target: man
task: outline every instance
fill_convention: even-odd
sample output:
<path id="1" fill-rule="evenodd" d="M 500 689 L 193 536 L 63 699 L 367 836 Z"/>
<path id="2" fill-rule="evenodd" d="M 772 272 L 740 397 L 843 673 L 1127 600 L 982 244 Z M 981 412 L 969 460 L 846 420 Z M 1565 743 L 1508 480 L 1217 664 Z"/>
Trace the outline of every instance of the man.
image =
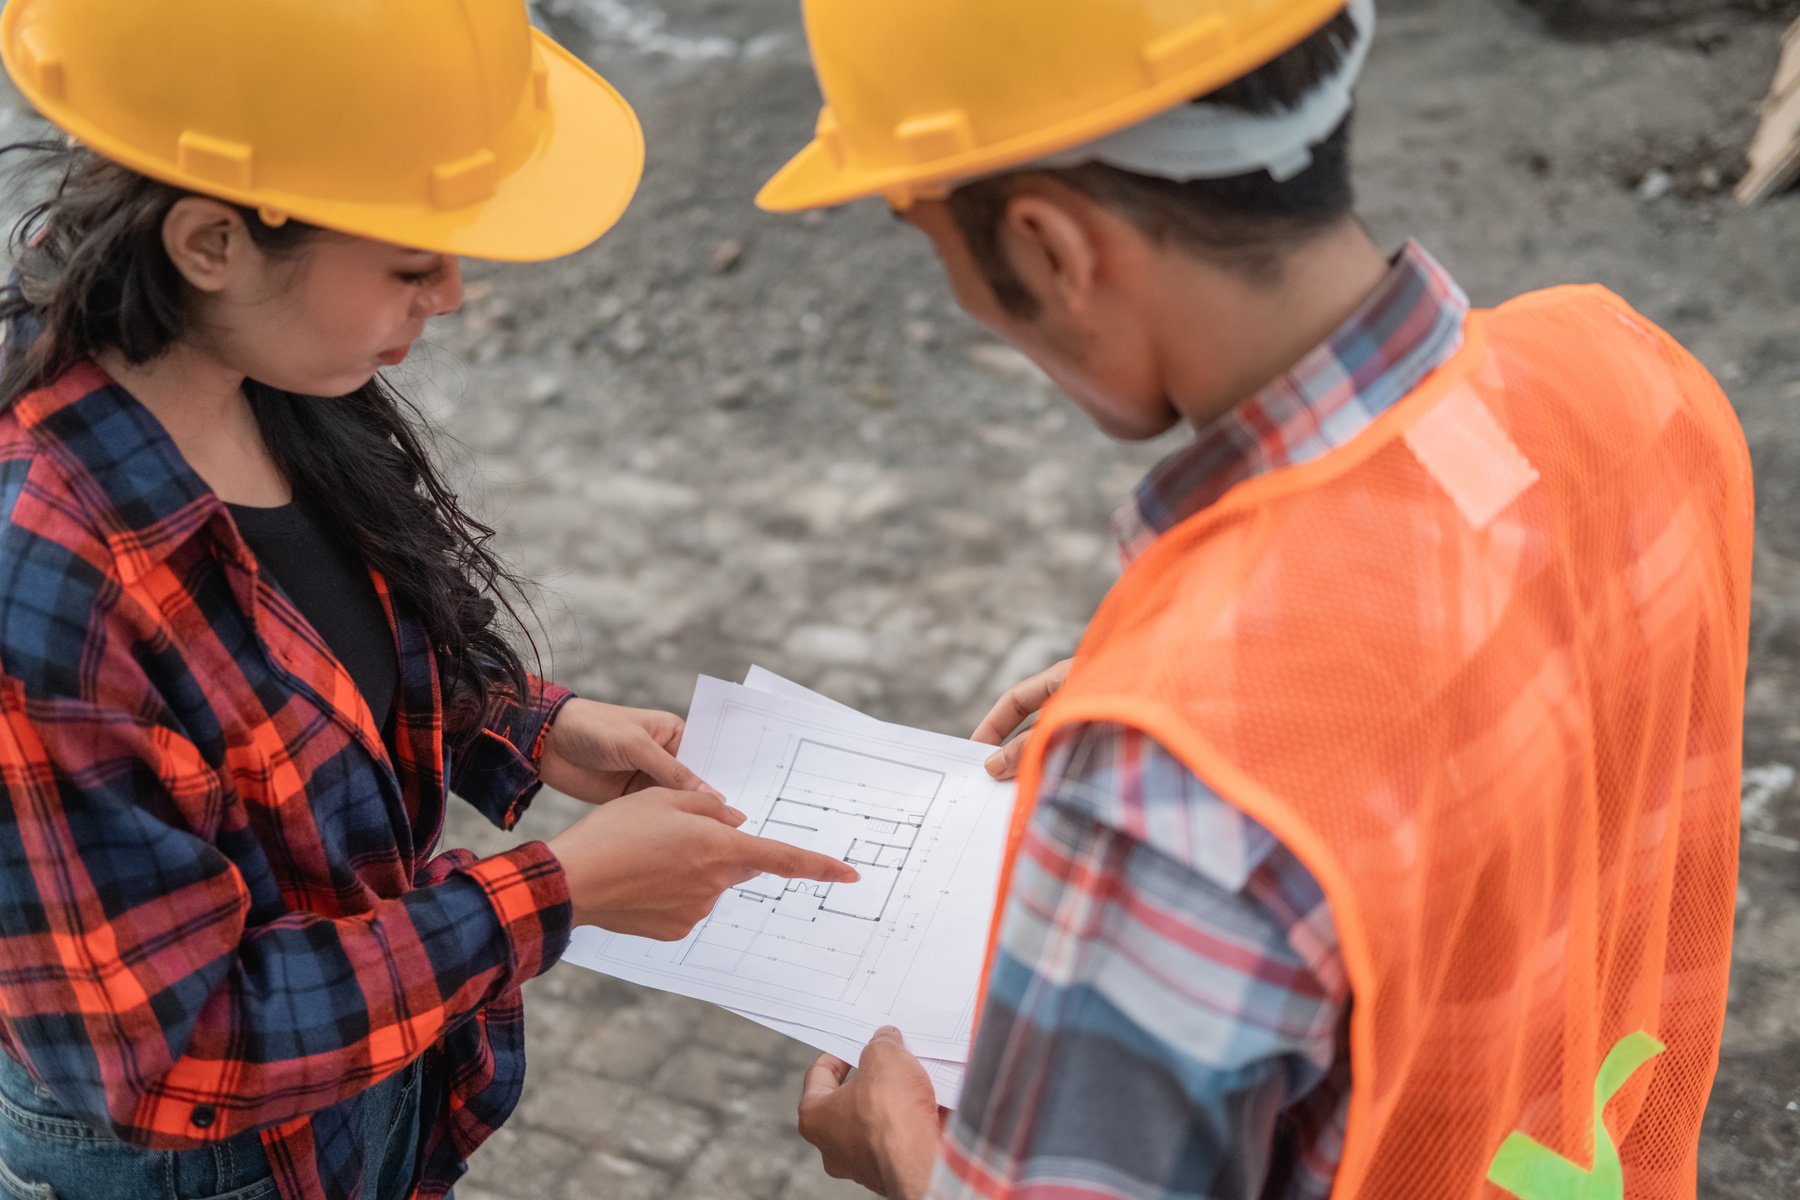
<path id="1" fill-rule="evenodd" d="M 857 1072 L 827 1056 L 808 1074 L 799 1120 L 829 1169 L 891 1196 L 1564 1198 L 1693 1197 L 1700 1123 L 1716 1063 L 1730 956 L 1752 504 L 1747 454 L 1730 406 L 1701 367 L 1661 332 L 1601 288 L 1556 289 L 1480 313 L 1416 243 L 1386 258 L 1354 218 L 1348 167 L 1351 89 L 1374 32 L 1372 6 L 1340 0 L 806 0 L 809 35 L 827 104 L 816 141 L 769 184 L 760 202 L 783 211 L 882 195 L 935 245 L 961 305 L 1035 361 L 1106 431 L 1148 439 L 1185 420 L 1199 437 L 1146 480 L 1118 522 L 1128 565 L 1073 661 L 1008 697 L 983 729 L 997 739 L 1054 691 L 1025 753 L 985 1000 L 962 1106 L 941 1133 L 928 1082 L 892 1030 L 871 1042 Z"/>

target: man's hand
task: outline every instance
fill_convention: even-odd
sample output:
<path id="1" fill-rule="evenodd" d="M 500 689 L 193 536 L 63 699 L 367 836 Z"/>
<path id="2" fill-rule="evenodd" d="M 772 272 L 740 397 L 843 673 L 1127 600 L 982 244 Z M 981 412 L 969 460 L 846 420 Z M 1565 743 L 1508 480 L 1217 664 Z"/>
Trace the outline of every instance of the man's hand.
<path id="1" fill-rule="evenodd" d="M 679 791 L 714 791 L 674 757 L 683 735 L 684 721 L 670 713 L 622 707 L 577 698 L 562 706 L 550 730 L 540 768 L 542 780 L 555 789 L 591 804 L 601 804 L 644 788 L 659 786 Z"/>
<path id="2" fill-rule="evenodd" d="M 974 741 L 998 745 L 1041 709 L 1063 684 L 1073 663 L 1073 658 L 1062 661 L 1014 686 L 1005 693 L 982 721 L 972 736 Z M 985 767 L 994 778 L 1003 780 L 1015 777 L 1030 737 L 1028 733 L 1014 739 L 988 758 Z"/>
<path id="3" fill-rule="evenodd" d="M 829 1054 L 821 1056 L 805 1076 L 799 1108 L 799 1132 L 820 1151 L 826 1173 L 835 1178 L 848 1178 L 891 1200 L 917 1200 L 924 1195 L 937 1160 L 942 1133 L 933 1084 L 917 1059 L 906 1049 L 899 1030 L 889 1027 L 879 1030 L 865 1048 L 853 1079 L 849 1064 Z"/>
<path id="4" fill-rule="evenodd" d="M 667 941 L 679 940 L 710 913 L 722 892 L 763 874 L 844 883 L 857 882 L 858 872 L 839 860 L 776 841 L 748 835 L 737 830 L 746 818 L 712 793 L 655 788 L 636 792 L 605 804 L 547 843 L 564 868 L 576 923 L 597 925 L 612 931 Z"/>

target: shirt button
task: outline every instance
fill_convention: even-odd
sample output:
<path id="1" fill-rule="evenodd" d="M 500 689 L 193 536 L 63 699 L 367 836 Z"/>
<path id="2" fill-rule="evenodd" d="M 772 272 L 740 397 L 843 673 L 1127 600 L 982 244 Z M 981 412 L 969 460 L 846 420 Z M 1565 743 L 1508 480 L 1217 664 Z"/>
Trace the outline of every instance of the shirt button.
<path id="1" fill-rule="evenodd" d="M 202 1129 L 209 1128 L 214 1122 L 216 1118 L 216 1113 L 213 1107 L 205 1105 L 200 1105 L 193 1109 L 191 1116 L 191 1123 L 196 1127 Z"/>

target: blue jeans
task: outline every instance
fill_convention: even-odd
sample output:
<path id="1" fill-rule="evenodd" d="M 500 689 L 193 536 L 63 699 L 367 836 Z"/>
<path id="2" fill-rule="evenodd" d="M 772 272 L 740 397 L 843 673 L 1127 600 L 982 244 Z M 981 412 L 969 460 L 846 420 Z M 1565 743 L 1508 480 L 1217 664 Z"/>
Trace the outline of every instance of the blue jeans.
<path id="1" fill-rule="evenodd" d="M 48 1091 L 36 1085 L 21 1065 L 0 1053 L 0 1200 L 275 1200 L 277 1189 L 257 1132 L 250 1131 L 202 1148 L 182 1150 L 150 1150 L 132 1146 L 73 1117 Z M 364 1097 L 364 1200 L 405 1200 L 412 1186 L 420 1137 L 419 1066 L 417 1062 L 369 1090 Z"/>

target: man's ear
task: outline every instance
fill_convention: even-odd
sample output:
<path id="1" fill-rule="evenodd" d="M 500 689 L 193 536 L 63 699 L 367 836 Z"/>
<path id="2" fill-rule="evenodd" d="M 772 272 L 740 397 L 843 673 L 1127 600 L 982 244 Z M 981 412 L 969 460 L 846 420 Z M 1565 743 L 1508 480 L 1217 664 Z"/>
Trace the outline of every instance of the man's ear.
<path id="1" fill-rule="evenodd" d="M 1079 316 L 1094 306 L 1101 252 L 1096 229 L 1084 209 L 1086 203 L 1073 196 L 1025 191 L 1010 197 L 1001 224 L 1001 249 L 1028 290 L 1049 308 Z"/>
<path id="2" fill-rule="evenodd" d="M 176 202 L 164 219 L 162 230 L 164 248 L 171 261 L 190 285 L 203 292 L 216 293 L 225 287 L 235 266 L 243 260 L 249 249 L 249 234 L 240 215 L 230 205 L 206 197 L 186 196 Z"/>

